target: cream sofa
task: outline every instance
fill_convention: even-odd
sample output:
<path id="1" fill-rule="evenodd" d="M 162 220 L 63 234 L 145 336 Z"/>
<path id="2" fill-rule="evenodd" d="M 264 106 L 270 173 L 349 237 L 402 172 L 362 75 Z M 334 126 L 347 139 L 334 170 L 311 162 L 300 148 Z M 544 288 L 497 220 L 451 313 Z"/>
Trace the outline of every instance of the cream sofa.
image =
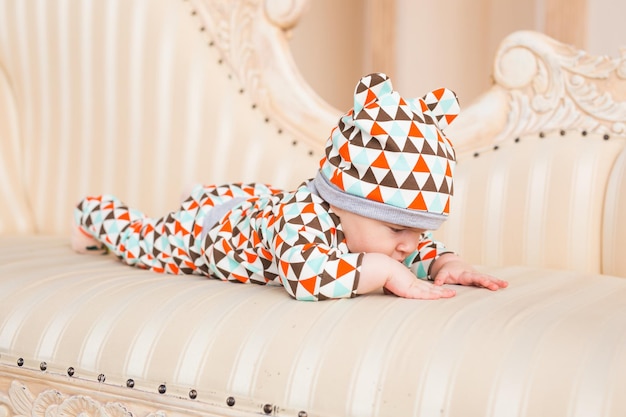
<path id="1" fill-rule="evenodd" d="M 509 280 L 510 288 L 498 292 L 462 287 L 455 298 L 442 301 L 413 301 L 377 294 L 347 300 L 310 303 L 293 301 L 282 289 L 227 283 L 204 278 L 160 275 L 124 266 L 110 256 L 81 256 L 70 251 L 68 233 L 72 205 L 85 194 L 110 192 L 156 216 L 176 206 L 181 191 L 194 181 L 210 183 L 259 180 L 290 188 L 314 173 L 327 135 L 341 113 L 324 102 L 305 84 L 289 56 L 286 36 L 305 6 L 304 2 L 179 0 L 75 2 L 1 0 L 0 5 L 0 401 L 0 416 L 258 416 L 622 416 L 626 414 L 626 199 L 626 58 L 594 57 L 533 32 L 517 32 L 503 40 L 494 64 L 494 86 L 464 111 L 448 131 L 457 144 L 458 163 L 451 219 L 437 235 L 450 247 L 486 271 Z"/>

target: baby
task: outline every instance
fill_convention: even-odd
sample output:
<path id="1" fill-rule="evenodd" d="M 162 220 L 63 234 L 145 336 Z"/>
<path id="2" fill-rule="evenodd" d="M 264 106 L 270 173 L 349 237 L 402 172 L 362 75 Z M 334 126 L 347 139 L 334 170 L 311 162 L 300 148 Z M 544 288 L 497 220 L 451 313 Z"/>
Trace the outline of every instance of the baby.
<path id="1" fill-rule="evenodd" d="M 454 149 L 443 131 L 460 111 L 455 93 L 446 89 L 436 90 L 419 99 L 403 99 L 392 87 L 391 81 L 385 74 L 375 73 L 362 78 L 356 86 L 353 107 L 331 132 L 317 175 L 291 191 L 279 190 L 263 184 L 230 184 L 218 186 L 196 186 L 178 210 L 157 219 L 149 218 L 112 196 L 87 197 L 80 202 L 74 212 L 76 226 L 71 245 L 78 253 L 103 246 L 129 265 L 172 274 L 199 274 L 226 280 L 247 283 L 282 285 L 289 295 L 299 300 L 320 300 L 351 297 L 380 290 L 405 298 L 432 299 L 452 297 L 456 292 L 443 284 L 473 285 L 495 290 L 507 287 L 506 281 L 480 273 L 433 238 L 428 230 L 436 230 L 447 218 L 453 189 Z"/>

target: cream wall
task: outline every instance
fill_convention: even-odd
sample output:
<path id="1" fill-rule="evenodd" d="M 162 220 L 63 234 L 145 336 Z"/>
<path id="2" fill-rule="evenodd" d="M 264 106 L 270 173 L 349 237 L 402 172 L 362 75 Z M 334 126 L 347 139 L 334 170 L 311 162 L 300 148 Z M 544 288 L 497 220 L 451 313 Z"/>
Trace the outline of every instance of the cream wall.
<path id="1" fill-rule="evenodd" d="M 588 34 L 587 47 L 592 53 L 614 56 L 619 56 L 619 48 L 626 48 L 626 25 L 624 22 L 626 18 L 626 1 L 622 0 L 588 0 Z"/>
<path id="2" fill-rule="evenodd" d="M 362 23 L 365 19 L 365 11 L 362 6 L 363 0 L 310 0 L 307 9 L 291 35 L 291 48 L 296 62 L 305 78 L 318 93 L 331 104 L 342 110 L 347 109 L 352 106 L 351 96 L 356 83 L 362 75 L 362 63 L 366 56 L 364 40 L 362 34 Z"/>
<path id="3" fill-rule="evenodd" d="M 626 12 L 626 1 L 603 0 L 448 0 L 439 2 L 427 0 L 311 0 L 307 11 L 293 32 L 291 44 L 295 59 L 304 77 L 322 97 L 341 110 L 351 107 L 351 93 L 359 77 L 373 71 L 384 71 L 390 73 L 395 88 L 408 97 L 421 95 L 432 89 L 445 86 L 456 91 L 463 106 L 468 104 L 491 84 L 492 62 L 501 38 L 514 31 L 524 29 L 538 30 L 596 54 L 618 55 L 619 45 L 626 46 L 626 25 L 622 24 Z M 395 6 L 392 25 L 395 44 L 391 50 L 395 59 L 374 64 L 371 58 L 371 34 L 380 29 L 371 13 L 373 3 Z"/>

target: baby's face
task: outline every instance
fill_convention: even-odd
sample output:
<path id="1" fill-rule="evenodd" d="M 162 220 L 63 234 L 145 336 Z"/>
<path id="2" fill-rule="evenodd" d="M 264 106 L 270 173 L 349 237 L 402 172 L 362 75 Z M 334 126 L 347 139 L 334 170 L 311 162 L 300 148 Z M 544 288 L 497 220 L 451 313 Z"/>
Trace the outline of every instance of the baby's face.
<path id="1" fill-rule="evenodd" d="M 333 206 L 332 209 L 340 218 L 347 245 L 350 251 L 354 253 L 379 253 L 387 255 L 400 262 L 417 249 L 421 235 L 426 230 L 399 226 L 365 217 L 338 208 Z"/>

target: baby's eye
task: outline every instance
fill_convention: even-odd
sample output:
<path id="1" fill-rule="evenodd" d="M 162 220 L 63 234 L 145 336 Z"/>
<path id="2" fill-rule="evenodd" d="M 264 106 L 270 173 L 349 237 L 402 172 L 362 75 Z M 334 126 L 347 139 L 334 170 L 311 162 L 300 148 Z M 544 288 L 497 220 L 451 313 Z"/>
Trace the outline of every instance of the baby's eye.
<path id="1" fill-rule="evenodd" d="M 395 233 L 399 233 L 405 230 L 406 229 L 398 228 L 390 227 L 391 231 Z"/>

